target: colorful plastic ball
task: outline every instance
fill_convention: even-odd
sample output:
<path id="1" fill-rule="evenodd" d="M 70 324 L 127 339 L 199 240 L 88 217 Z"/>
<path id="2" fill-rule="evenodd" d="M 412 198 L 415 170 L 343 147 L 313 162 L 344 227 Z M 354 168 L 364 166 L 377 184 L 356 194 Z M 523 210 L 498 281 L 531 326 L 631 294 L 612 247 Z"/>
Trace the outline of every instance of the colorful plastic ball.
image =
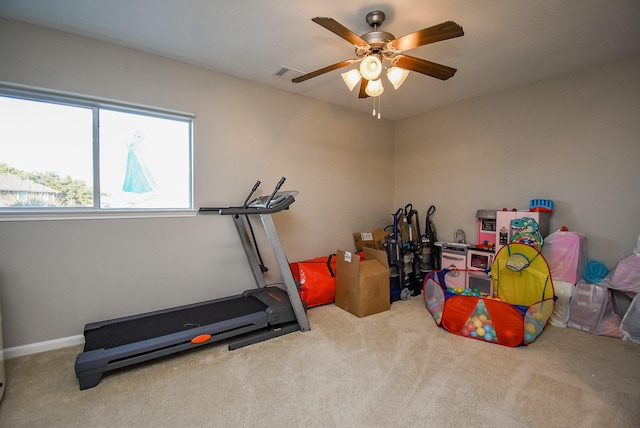
<path id="1" fill-rule="evenodd" d="M 485 334 L 485 329 L 481 327 L 479 327 L 476 331 L 477 335 L 480 336 L 484 336 Z"/>
<path id="2" fill-rule="evenodd" d="M 525 326 L 525 328 L 526 332 L 532 334 L 536 332 L 536 327 L 535 325 L 531 323 L 527 323 Z"/>

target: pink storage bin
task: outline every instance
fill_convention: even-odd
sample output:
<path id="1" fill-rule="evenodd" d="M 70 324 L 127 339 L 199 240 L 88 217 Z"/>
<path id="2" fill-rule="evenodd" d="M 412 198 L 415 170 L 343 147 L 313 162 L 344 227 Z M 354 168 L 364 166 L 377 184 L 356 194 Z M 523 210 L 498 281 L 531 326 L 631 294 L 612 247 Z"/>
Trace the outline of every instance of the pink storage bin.
<path id="1" fill-rule="evenodd" d="M 545 238 L 541 252 L 548 262 L 553 280 L 562 281 L 573 284 L 577 284 L 581 280 L 587 258 L 586 249 L 586 240 L 585 235 L 576 232 L 562 231 L 556 231 Z"/>
<path id="2" fill-rule="evenodd" d="M 640 255 L 636 254 L 633 254 L 619 261 L 612 271 L 606 276 L 603 282 L 609 288 L 621 291 L 632 297 L 637 293 L 640 293 Z"/>
<path id="3" fill-rule="evenodd" d="M 623 318 L 620 326 L 620 330 L 626 340 L 629 340 L 635 343 L 640 343 L 640 296 L 640 292 L 633 299 L 628 311 Z"/>
<path id="4" fill-rule="evenodd" d="M 610 290 L 606 287 L 600 284 L 595 284 L 580 280 L 577 284 L 570 303 L 569 318 L 567 325 L 570 327 L 591 333 L 596 334 L 598 325 L 606 313 L 611 301 L 610 298 Z"/>

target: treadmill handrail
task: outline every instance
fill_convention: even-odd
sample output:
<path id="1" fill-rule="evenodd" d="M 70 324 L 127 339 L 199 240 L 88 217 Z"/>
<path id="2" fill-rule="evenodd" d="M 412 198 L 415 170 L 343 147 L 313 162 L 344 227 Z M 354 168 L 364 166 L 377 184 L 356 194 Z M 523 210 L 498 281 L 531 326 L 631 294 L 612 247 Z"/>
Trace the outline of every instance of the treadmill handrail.
<path id="1" fill-rule="evenodd" d="M 270 207 L 253 207 L 249 206 L 245 207 L 203 207 L 199 208 L 199 212 L 206 214 L 207 213 L 217 213 L 221 215 L 249 215 L 270 214 L 279 212 L 289 208 L 292 203 L 296 201 L 292 195 L 288 195 L 280 201 L 274 204 Z"/>

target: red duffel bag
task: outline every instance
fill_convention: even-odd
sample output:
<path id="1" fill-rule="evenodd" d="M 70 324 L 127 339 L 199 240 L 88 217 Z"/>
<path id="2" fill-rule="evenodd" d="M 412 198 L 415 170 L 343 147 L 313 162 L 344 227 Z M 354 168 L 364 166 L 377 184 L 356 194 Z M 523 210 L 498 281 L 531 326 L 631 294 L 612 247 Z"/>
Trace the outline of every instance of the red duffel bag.
<path id="1" fill-rule="evenodd" d="M 335 283 L 336 285 L 335 273 L 336 263 L 334 258 L 335 254 L 330 255 L 299 262 L 290 263 L 291 270 L 295 281 L 300 284 L 299 292 L 301 298 L 309 308 L 334 302 L 335 298 Z"/>

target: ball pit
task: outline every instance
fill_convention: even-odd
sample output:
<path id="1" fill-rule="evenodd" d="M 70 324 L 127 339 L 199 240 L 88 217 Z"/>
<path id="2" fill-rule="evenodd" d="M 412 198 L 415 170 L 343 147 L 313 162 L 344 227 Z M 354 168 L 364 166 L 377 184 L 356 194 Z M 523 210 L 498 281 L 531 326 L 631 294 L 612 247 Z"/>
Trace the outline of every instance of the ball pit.
<path id="1" fill-rule="evenodd" d="M 506 245 L 497 255 L 491 270 L 494 287 L 498 291 L 496 296 L 484 295 L 475 289 L 447 288 L 446 281 L 448 270 L 434 271 L 425 277 L 423 293 L 426 306 L 437 325 L 450 332 L 466 337 L 507 346 L 520 346 L 530 344 L 542 333 L 553 311 L 554 302 L 553 295 L 553 285 L 547 263 L 537 250 L 523 244 Z M 512 256 L 503 257 L 502 265 L 494 266 L 504 248 L 515 251 L 533 251 L 526 258 L 532 262 L 516 273 L 506 267 L 505 258 Z M 507 293 L 499 294 L 504 289 Z M 520 249 L 521 245 L 528 249 Z"/>
<path id="2" fill-rule="evenodd" d="M 432 297 L 427 300 L 427 306 L 429 311 L 435 319 L 437 323 L 441 323 L 442 314 L 444 303 L 444 297 L 440 298 L 436 297 Z"/>
<path id="3" fill-rule="evenodd" d="M 492 321 L 482 300 L 477 303 L 476 309 L 468 319 L 464 327 L 461 332 L 463 336 L 471 337 L 484 340 L 490 342 L 497 342 L 496 333 Z"/>

